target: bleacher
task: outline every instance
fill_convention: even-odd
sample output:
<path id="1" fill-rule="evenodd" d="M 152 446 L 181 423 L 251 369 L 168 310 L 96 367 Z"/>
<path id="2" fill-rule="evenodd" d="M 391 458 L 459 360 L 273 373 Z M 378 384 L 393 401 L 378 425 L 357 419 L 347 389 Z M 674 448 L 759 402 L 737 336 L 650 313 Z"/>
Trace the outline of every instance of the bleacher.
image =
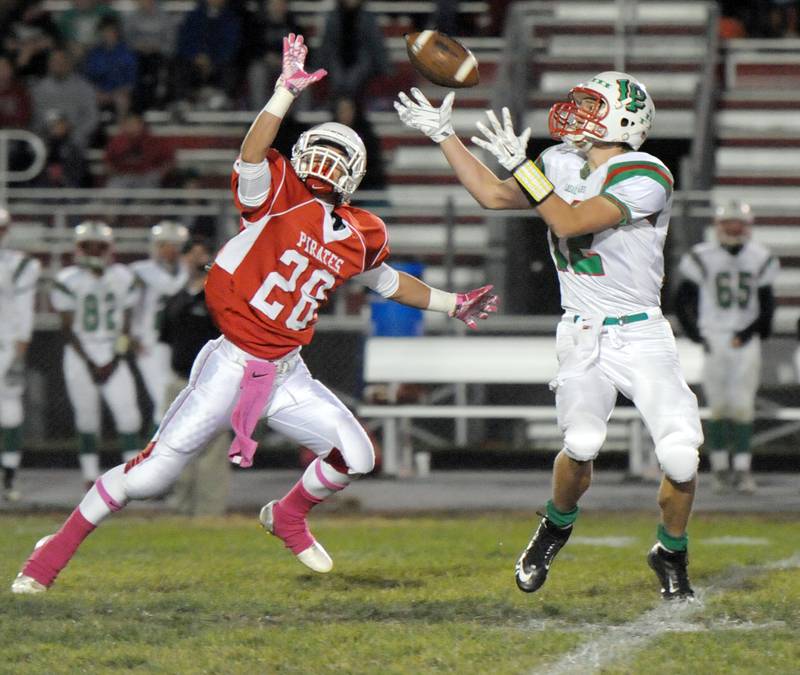
<path id="1" fill-rule="evenodd" d="M 723 89 L 715 123 L 716 135 L 714 195 L 720 199 L 731 198 L 744 199 L 753 206 L 757 224 L 754 230 L 754 238 L 767 246 L 781 258 L 782 270 L 776 284 L 778 304 L 776 327 L 779 332 L 794 333 L 800 313 L 800 217 L 796 190 L 800 184 L 800 167 L 796 161 L 800 143 L 800 124 L 796 112 L 800 97 L 797 91 L 800 84 L 800 40 L 731 40 L 726 43 L 724 52 Z"/>

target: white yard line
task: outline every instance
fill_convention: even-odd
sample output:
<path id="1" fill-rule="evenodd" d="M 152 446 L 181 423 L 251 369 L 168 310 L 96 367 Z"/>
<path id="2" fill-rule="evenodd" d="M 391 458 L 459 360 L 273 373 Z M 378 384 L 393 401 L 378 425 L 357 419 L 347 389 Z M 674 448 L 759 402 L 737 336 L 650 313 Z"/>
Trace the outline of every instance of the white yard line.
<path id="1" fill-rule="evenodd" d="M 704 609 L 704 600 L 726 589 L 740 586 L 743 581 L 769 570 L 780 569 L 792 569 L 800 567 L 800 552 L 789 558 L 764 564 L 730 569 L 712 581 L 708 587 L 697 592 L 698 599 L 694 602 L 663 603 L 644 614 L 633 622 L 619 626 L 604 626 L 595 634 L 595 638 L 563 656 L 552 666 L 532 671 L 532 675 L 543 673 L 550 675 L 584 675 L 618 661 L 664 633 L 678 631 L 696 631 L 697 627 L 688 620 Z M 753 624 L 746 627 L 739 624 L 738 629 L 754 629 L 773 626 Z M 719 628 L 732 628 L 729 622 L 723 622 Z"/>

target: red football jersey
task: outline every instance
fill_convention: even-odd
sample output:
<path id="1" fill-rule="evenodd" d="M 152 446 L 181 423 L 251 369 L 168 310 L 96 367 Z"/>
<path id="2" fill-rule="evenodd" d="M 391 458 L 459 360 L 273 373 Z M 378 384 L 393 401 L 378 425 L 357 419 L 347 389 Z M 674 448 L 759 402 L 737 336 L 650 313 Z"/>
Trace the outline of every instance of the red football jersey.
<path id="1" fill-rule="evenodd" d="M 241 214 L 242 230 L 225 244 L 217 256 L 206 281 L 206 301 L 213 317 L 223 334 L 232 342 L 249 353 L 262 358 L 275 359 L 311 341 L 320 306 L 327 301 L 328 293 L 352 277 L 381 264 L 389 254 L 387 230 L 381 219 L 367 211 L 347 205 L 332 208 L 315 198 L 296 174 L 289 161 L 274 149 L 270 149 L 266 157 L 271 173 L 271 187 L 265 202 L 256 207 L 246 207 L 238 201 L 238 161 L 234 166 L 232 185 L 234 200 Z"/>

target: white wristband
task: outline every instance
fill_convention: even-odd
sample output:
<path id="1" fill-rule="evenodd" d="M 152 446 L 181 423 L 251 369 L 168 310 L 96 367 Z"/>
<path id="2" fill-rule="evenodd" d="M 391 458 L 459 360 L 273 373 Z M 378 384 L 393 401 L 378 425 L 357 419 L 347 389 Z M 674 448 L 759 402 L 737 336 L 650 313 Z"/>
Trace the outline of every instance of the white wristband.
<path id="1" fill-rule="evenodd" d="M 455 311 L 457 299 L 457 297 L 455 293 L 446 292 L 435 288 L 430 288 L 430 296 L 428 310 L 441 312 L 450 314 Z"/>
<path id="2" fill-rule="evenodd" d="M 289 90 L 282 86 L 277 86 L 273 95 L 263 109 L 263 111 L 271 114 L 282 119 L 285 115 L 294 100 L 294 96 Z"/>

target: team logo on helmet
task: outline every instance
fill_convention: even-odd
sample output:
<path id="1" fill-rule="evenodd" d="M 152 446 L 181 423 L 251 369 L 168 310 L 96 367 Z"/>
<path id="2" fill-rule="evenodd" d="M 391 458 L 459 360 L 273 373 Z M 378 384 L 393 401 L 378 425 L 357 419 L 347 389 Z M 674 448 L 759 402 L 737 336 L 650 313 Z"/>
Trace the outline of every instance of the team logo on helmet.
<path id="1" fill-rule="evenodd" d="M 648 135 L 655 116 L 655 106 L 644 85 L 628 74 L 614 71 L 608 71 L 599 74 L 587 82 L 578 85 L 571 90 L 567 101 L 557 103 L 552 106 L 549 115 L 549 125 L 551 136 L 583 151 L 595 143 L 624 143 L 637 151 Z"/>

